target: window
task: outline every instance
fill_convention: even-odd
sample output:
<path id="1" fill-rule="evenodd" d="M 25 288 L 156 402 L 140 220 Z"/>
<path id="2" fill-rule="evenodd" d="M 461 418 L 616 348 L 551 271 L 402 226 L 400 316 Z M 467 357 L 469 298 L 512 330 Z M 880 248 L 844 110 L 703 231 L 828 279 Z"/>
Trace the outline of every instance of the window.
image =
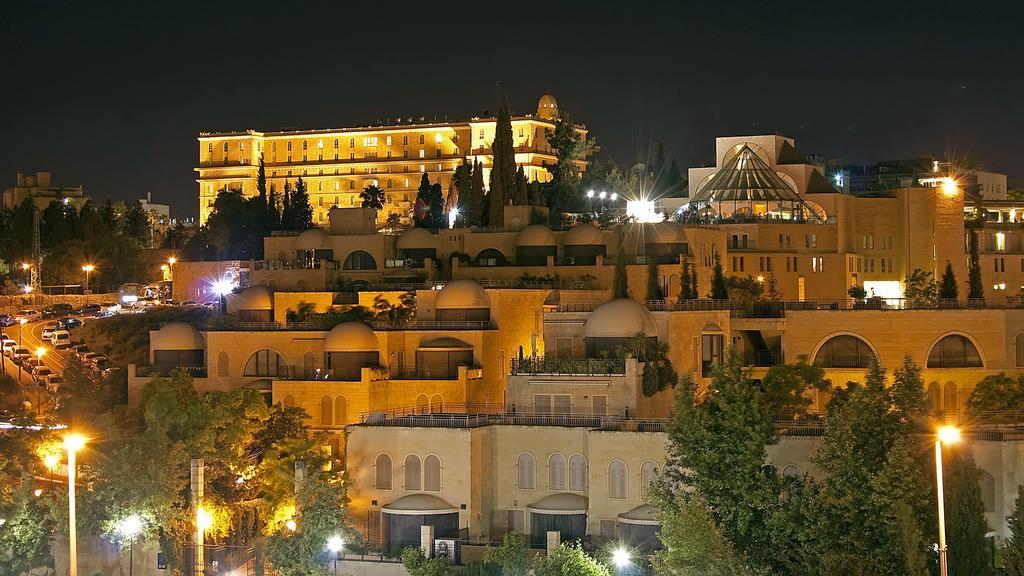
<path id="1" fill-rule="evenodd" d="M 403 135 L 403 145 L 408 145 L 409 141 L 408 135 Z"/>
<path id="2" fill-rule="evenodd" d="M 958 413 L 958 403 L 959 399 L 958 394 L 958 386 L 953 382 L 947 382 L 944 387 L 943 402 L 943 409 L 945 413 L 954 414 Z"/>
<path id="3" fill-rule="evenodd" d="M 424 149 L 420 149 L 419 152 L 419 158 L 425 158 L 425 151 Z"/>
<path id="4" fill-rule="evenodd" d="M 561 453 L 555 453 L 549 458 L 548 467 L 548 489 L 554 491 L 562 491 L 566 490 L 567 472 L 567 465 L 566 458 Z"/>
<path id="5" fill-rule="evenodd" d="M 386 139 L 386 144 L 387 146 L 391 146 L 392 144 L 392 136 L 387 136 Z"/>
<path id="6" fill-rule="evenodd" d="M 441 462 L 438 456 L 434 455 L 428 455 L 425 459 L 423 464 L 424 470 L 424 491 L 441 492 Z"/>
<path id="7" fill-rule="evenodd" d="M 701 339 L 701 373 L 702 377 L 709 377 L 715 367 L 721 363 L 723 357 L 724 339 L 724 334 L 702 334 Z"/>
<path id="8" fill-rule="evenodd" d="M 657 463 L 651 461 L 643 462 L 641 469 L 641 490 L 644 491 L 655 481 L 658 471 Z"/>
<path id="9" fill-rule="evenodd" d="M 421 134 L 419 136 L 419 144 L 424 144 L 425 142 L 425 135 Z"/>
<path id="10" fill-rule="evenodd" d="M 434 139 L 436 143 L 441 143 L 442 141 L 442 137 L 441 133 L 436 133 L 435 135 L 435 139 Z"/>
<path id="11" fill-rule="evenodd" d="M 569 460 L 569 490 L 581 492 L 586 491 L 587 487 L 587 465 L 586 458 L 581 454 L 574 454 Z"/>
<path id="12" fill-rule="evenodd" d="M 379 490 L 392 490 L 392 461 L 390 456 L 386 454 L 379 454 L 375 461 L 375 488 Z"/>
<path id="13" fill-rule="evenodd" d="M 517 485 L 520 490 L 531 490 L 535 489 L 535 461 L 533 455 L 527 452 L 525 452 L 519 455 L 517 462 Z"/>
<path id="14" fill-rule="evenodd" d="M 321 398 L 320 405 L 320 422 L 321 426 L 329 426 L 333 425 L 333 401 L 331 397 L 326 395 Z"/>
<path id="15" fill-rule="evenodd" d="M 1001 252 L 1005 251 L 1006 247 L 1006 238 L 1005 233 L 999 232 L 995 234 L 995 240 L 996 250 Z"/>
<path id="16" fill-rule="evenodd" d="M 282 357 L 275 351 L 267 349 L 256 351 L 248 360 L 243 371 L 243 376 L 250 377 L 266 377 L 287 376 L 288 372 L 288 368 L 286 363 Z"/>
<path id="17" fill-rule="evenodd" d="M 805 246 L 808 248 L 815 248 L 817 245 L 816 238 L 816 234 L 812 234 L 805 235 Z"/>
<path id="18" fill-rule="evenodd" d="M 353 137 L 351 138 L 350 139 L 349 146 L 350 148 L 354 148 L 355 144 L 355 138 Z"/>
<path id="19" fill-rule="evenodd" d="M 378 137 L 374 136 L 369 137 L 364 137 L 364 147 L 376 147 L 378 144 Z"/>
<path id="20" fill-rule="evenodd" d="M 483 128 L 480 128 L 479 131 L 479 137 L 481 140 L 485 138 L 485 132 Z"/>
<path id="21" fill-rule="evenodd" d="M 979 351 L 970 339 L 965 336 L 957 334 L 951 334 L 940 339 L 932 348 L 928 356 L 927 363 L 927 368 L 979 368 L 983 366 Z"/>
<path id="22" fill-rule="evenodd" d="M 343 426 L 347 424 L 347 399 L 343 396 L 339 395 L 334 400 L 334 425 Z"/>
<path id="23" fill-rule="evenodd" d="M 608 473 L 608 497 L 615 499 L 625 499 L 627 495 L 628 470 L 626 465 L 623 461 L 616 459 L 609 464 Z"/>
<path id="24" fill-rule="evenodd" d="M 811 257 L 812 271 L 815 272 L 823 272 L 823 257 Z"/>
<path id="25" fill-rule="evenodd" d="M 869 368 L 875 357 L 873 350 L 864 340 L 852 335 L 839 335 L 831 338 L 822 345 L 815 355 L 814 363 L 824 368 Z"/>
<path id="26" fill-rule="evenodd" d="M 414 454 L 410 454 L 405 458 L 404 475 L 405 482 L 404 487 L 405 490 L 414 491 L 420 490 L 421 484 L 421 462 L 419 457 Z"/>

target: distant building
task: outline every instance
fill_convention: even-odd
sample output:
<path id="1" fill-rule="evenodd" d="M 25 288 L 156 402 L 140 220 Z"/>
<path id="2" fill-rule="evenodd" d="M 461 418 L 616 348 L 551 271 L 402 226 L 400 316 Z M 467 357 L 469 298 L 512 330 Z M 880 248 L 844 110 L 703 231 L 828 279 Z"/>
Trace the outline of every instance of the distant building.
<path id="1" fill-rule="evenodd" d="M 65 202 L 72 203 L 79 208 L 89 199 L 83 192 L 83 186 L 56 186 L 51 184 L 51 174 L 47 172 L 37 172 L 33 174 L 26 174 L 18 173 L 15 187 L 6 189 L 3 194 L 3 207 L 12 208 L 18 206 L 27 198 L 33 198 L 37 206 L 41 210 L 46 208 L 50 203 L 59 198 L 63 198 Z"/>
<path id="2" fill-rule="evenodd" d="M 145 198 L 141 198 L 138 200 L 144 211 L 151 215 L 152 218 L 165 223 L 170 221 L 170 205 L 155 203 L 152 200 L 152 194 L 148 191 Z"/>
<path id="3" fill-rule="evenodd" d="M 957 175 L 958 184 L 968 198 L 991 200 L 1007 200 L 1007 175 L 971 168 L 951 167 L 950 163 L 929 157 L 915 159 L 884 161 L 866 165 L 850 164 L 842 164 L 837 161 L 831 162 L 829 171 L 833 184 L 844 192 L 857 195 L 869 195 L 874 193 L 918 186 L 921 180 L 952 172 Z"/>

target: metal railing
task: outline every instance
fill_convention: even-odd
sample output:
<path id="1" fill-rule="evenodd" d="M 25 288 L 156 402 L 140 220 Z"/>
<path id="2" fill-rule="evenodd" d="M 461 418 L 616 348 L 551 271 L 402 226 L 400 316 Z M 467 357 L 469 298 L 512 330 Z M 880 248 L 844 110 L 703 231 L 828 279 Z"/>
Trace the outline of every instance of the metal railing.
<path id="1" fill-rule="evenodd" d="M 207 377 L 207 368 L 204 366 L 176 366 L 170 367 L 166 366 L 146 365 L 136 366 L 135 373 L 136 377 L 168 376 L 175 371 L 185 372 L 194 377 L 203 378 Z"/>
<path id="2" fill-rule="evenodd" d="M 511 371 L 512 375 L 529 374 L 592 375 L 626 375 L 626 359 L 577 358 L 542 356 L 537 357 L 513 358 L 511 362 Z"/>
<path id="3" fill-rule="evenodd" d="M 494 328 L 493 322 L 486 320 L 482 320 L 478 321 L 470 320 L 399 320 L 395 321 L 372 321 L 368 322 L 369 326 L 375 330 L 380 330 L 384 331 L 393 330 L 433 330 L 437 329 L 448 330 L 485 330 Z"/>
<path id="4" fill-rule="evenodd" d="M 253 262 L 254 270 L 317 270 L 321 269 L 336 270 L 340 267 L 337 261 L 317 259 L 275 259 L 273 260 L 256 260 Z"/>

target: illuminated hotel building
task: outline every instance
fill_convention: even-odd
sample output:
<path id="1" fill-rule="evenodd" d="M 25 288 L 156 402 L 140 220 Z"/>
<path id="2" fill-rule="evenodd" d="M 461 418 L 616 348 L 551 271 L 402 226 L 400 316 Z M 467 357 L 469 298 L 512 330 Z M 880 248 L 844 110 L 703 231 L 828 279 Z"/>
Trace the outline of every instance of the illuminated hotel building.
<path id="1" fill-rule="evenodd" d="M 265 132 L 250 130 L 238 132 L 201 133 L 199 137 L 199 164 L 196 169 L 199 197 L 200 223 L 204 223 L 212 210 L 217 193 L 224 189 L 240 190 L 247 196 L 255 196 L 259 158 L 263 156 L 266 168 L 268 190 L 282 194 L 286 181 L 294 186 L 299 177 L 303 177 L 312 204 L 314 223 L 326 226 L 330 208 L 360 206 L 359 193 L 369 185 L 376 185 L 386 190 L 387 204 L 377 215 L 381 223 L 396 213 L 407 223 L 415 203 L 417 189 L 424 172 L 447 192 L 454 171 L 463 161 L 483 163 L 487 183 L 491 164 L 491 146 L 495 132 L 496 118 L 475 118 L 457 122 L 398 121 L 389 125 L 346 128 Z M 536 114 L 512 116 L 512 128 L 516 163 L 523 167 L 528 180 L 546 182 L 551 178 L 544 165 L 554 163 L 556 159 L 547 139 L 547 131 L 554 129 L 559 110 L 553 96 L 544 94 L 539 101 Z M 577 128 L 584 135 L 585 127 Z"/>

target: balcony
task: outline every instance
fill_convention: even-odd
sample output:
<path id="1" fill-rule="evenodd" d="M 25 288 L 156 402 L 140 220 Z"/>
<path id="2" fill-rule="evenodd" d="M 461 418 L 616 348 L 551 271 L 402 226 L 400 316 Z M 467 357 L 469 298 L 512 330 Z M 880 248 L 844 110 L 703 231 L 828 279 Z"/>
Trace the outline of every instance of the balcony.
<path id="1" fill-rule="evenodd" d="M 254 261 L 254 270 L 317 270 L 321 269 L 332 270 L 336 270 L 340 267 L 338 262 L 329 260 L 313 260 L 303 259 L 301 260 L 292 259 L 288 260 L 258 260 Z"/>
<path id="2" fill-rule="evenodd" d="M 173 366 L 175 367 L 149 365 L 145 366 L 140 365 L 135 367 L 135 377 L 166 377 L 175 371 L 184 372 L 195 378 L 207 378 L 207 368 L 204 366 Z"/>
<path id="3" fill-rule="evenodd" d="M 511 364 L 511 374 L 516 375 L 584 375 L 591 376 L 595 375 L 622 376 L 626 375 L 626 359 L 576 358 L 547 357 L 529 357 L 525 358 L 513 358 Z"/>

